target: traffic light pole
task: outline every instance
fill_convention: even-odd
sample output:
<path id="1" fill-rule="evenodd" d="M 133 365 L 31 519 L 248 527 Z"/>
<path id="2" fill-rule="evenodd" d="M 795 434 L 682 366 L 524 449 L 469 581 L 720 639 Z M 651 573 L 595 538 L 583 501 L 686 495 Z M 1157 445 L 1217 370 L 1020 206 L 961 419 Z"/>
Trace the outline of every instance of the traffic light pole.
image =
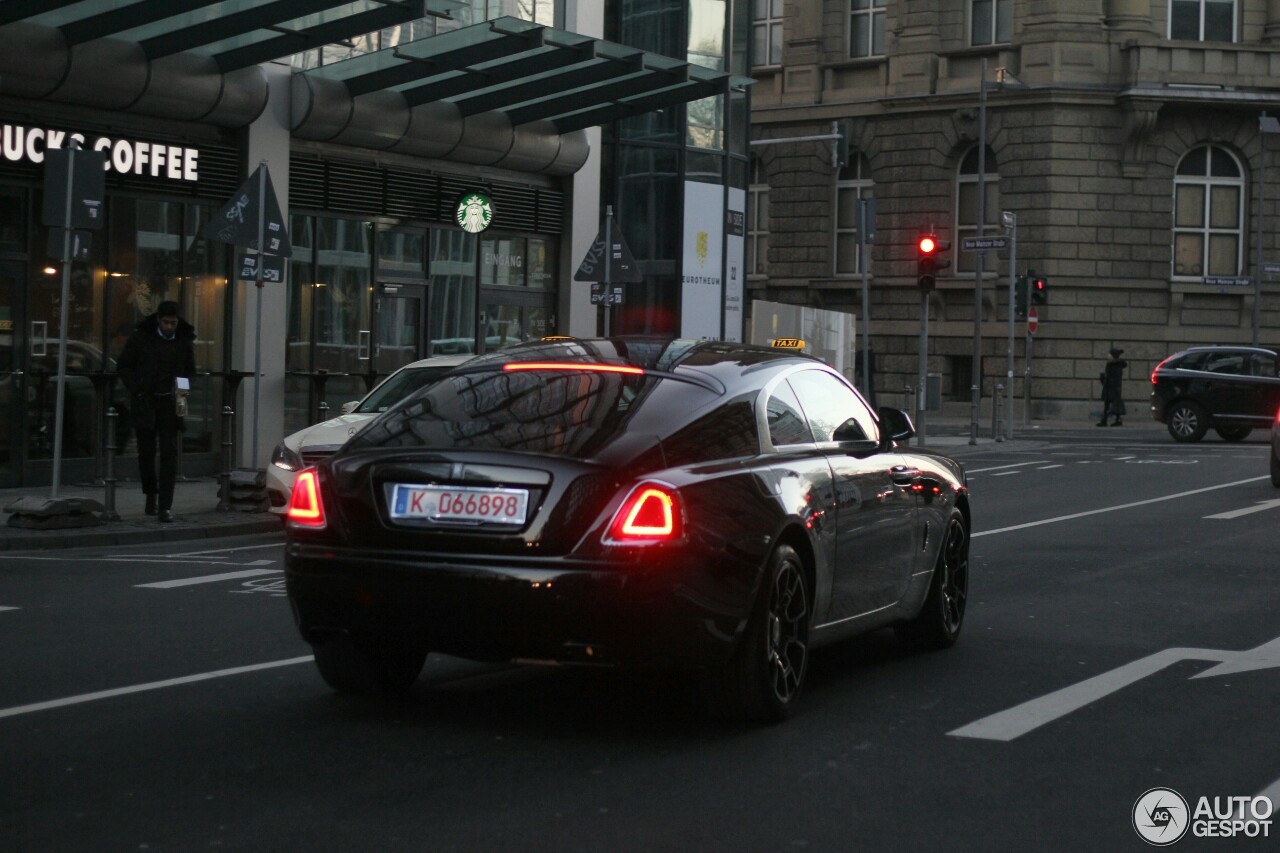
<path id="1" fill-rule="evenodd" d="M 974 307 L 975 311 L 973 339 L 970 434 L 969 445 L 977 445 L 977 440 L 982 376 L 981 353 L 981 326 L 983 317 L 982 284 L 985 252 L 980 248 L 976 253 L 974 296 Z M 977 238 L 984 237 L 985 200 L 986 102 L 987 58 L 981 60 L 980 78 L 978 143 L 979 147 L 977 218 Z"/>
<path id="2" fill-rule="evenodd" d="M 1010 235 L 1008 322 L 1007 367 L 1006 392 L 1007 398 L 1005 432 L 1006 439 L 1013 440 L 1014 383 L 1015 351 L 1015 306 L 1017 281 L 1016 268 L 1017 234 L 1016 213 L 1006 211 L 1003 215 L 1004 223 Z"/>
<path id="3" fill-rule="evenodd" d="M 926 443 L 926 424 L 927 362 L 929 315 L 929 293 L 922 291 L 920 295 L 921 302 L 919 342 L 918 347 L 918 380 L 915 398 L 916 402 L 916 419 L 917 445 L 923 447 Z"/>

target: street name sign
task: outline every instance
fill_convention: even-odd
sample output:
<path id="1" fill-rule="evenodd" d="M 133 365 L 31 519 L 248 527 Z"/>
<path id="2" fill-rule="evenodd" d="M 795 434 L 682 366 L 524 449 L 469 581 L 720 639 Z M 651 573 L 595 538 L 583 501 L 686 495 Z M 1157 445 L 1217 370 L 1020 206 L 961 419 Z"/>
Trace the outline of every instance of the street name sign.
<path id="1" fill-rule="evenodd" d="M 1229 287 L 1246 287 L 1252 285 L 1252 279 L 1248 277 L 1214 276 L 1207 276 L 1203 278 L 1203 283 L 1210 286 Z"/>
<path id="2" fill-rule="evenodd" d="M 992 237 L 966 237 L 961 239 L 961 250 L 966 251 L 1005 250 L 1008 246 L 1008 237 L 1004 236 L 994 236 Z"/>

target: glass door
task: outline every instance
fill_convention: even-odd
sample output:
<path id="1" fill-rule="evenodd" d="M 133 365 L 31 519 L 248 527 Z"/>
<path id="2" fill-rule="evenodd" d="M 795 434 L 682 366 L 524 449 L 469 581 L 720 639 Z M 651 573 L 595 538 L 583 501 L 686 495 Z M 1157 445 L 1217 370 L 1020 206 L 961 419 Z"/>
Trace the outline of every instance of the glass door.
<path id="1" fill-rule="evenodd" d="M 377 374 L 381 378 L 423 357 L 426 325 L 426 287 L 419 284 L 384 283 L 379 283 L 376 307 L 376 339 L 374 349 Z"/>
<path id="2" fill-rule="evenodd" d="M 21 444 L 18 440 L 24 433 L 23 414 L 25 410 L 25 378 L 20 361 L 17 357 L 21 319 L 16 301 L 25 288 L 25 265 L 17 262 L 0 262 L 0 488 L 19 485 L 17 474 L 21 469 Z"/>

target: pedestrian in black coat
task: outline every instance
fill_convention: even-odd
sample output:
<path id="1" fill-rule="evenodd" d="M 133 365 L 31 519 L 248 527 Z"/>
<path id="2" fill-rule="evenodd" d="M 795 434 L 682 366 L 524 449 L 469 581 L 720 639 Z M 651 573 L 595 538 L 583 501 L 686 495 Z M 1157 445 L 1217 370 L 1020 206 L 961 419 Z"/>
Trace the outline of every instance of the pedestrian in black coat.
<path id="1" fill-rule="evenodd" d="M 179 378 L 189 383 L 195 372 L 194 342 L 196 329 L 180 317 L 177 302 L 163 301 L 155 313 L 142 320 L 130 335 L 117 362 L 117 369 L 132 398 L 132 412 L 137 439 L 140 480 L 146 499 L 146 514 L 157 515 L 160 522 L 173 522 L 172 508 L 176 473 L 179 433 L 184 429 L 178 406 L 185 406 L 185 392 L 177 389 Z M 157 448 L 159 452 L 159 471 L 156 467 Z"/>
<path id="2" fill-rule="evenodd" d="M 1097 426 L 1106 426 L 1109 417 L 1115 417 L 1110 426 L 1122 426 L 1122 417 L 1125 413 L 1125 405 L 1122 399 L 1123 375 L 1128 363 L 1120 358 L 1124 351 L 1113 347 L 1109 352 L 1109 358 L 1099 376 L 1102 386 L 1103 415 Z"/>

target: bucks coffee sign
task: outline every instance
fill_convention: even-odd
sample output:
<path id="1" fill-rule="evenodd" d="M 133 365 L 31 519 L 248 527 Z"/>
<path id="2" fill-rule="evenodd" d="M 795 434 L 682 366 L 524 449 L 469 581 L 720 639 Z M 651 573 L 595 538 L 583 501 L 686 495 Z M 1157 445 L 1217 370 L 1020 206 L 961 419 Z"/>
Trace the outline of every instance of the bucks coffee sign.
<path id="1" fill-rule="evenodd" d="M 77 132 L 4 123 L 0 127 L 0 155 L 6 161 L 42 164 L 48 151 L 73 147 L 70 142 L 77 143 L 81 149 L 102 152 L 105 156 L 105 170 L 189 182 L 198 181 L 198 149 L 168 144 L 90 135 Z"/>
<path id="2" fill-rule="evenodd" d="M 459 226 L 469 233 L 481 233 L 489 227 L 493 218 L 493 208 L 491 200 L 487 195 L 479 192 L 465 193 L 459 200 L 455 210 L 455 219 Z"/>

